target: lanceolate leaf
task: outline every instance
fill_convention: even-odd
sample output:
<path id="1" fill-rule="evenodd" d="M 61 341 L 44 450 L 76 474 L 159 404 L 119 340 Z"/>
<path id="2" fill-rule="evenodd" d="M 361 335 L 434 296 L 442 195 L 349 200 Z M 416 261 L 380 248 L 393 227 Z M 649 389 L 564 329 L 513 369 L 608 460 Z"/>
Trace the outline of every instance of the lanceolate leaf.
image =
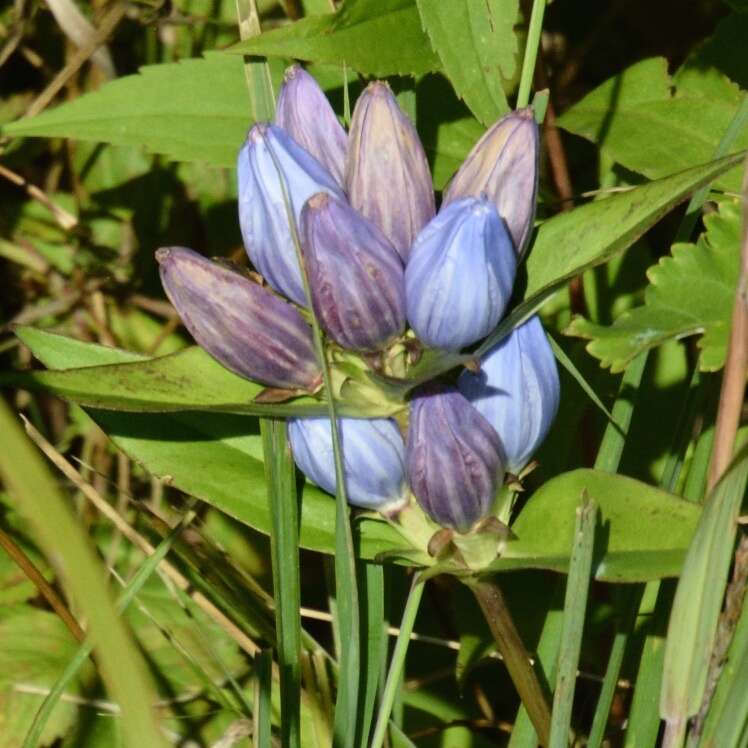
<path id="1" fill-rule="evenodd" d="M 741 211 L 737 201 L 722 202 L 718 212 L 705 217 L 707 230 L 696 243 L 675 245 L 670 256 L 665 257 L 648 271 L 650 283 L 645 292 L 645 305 L 623 313 L 611 326 L 596 325 L 582 318 L 574 320 L 568 333 L 592 340 L 586 349 L 614 372 L 623 371 L 631 360 L 641 351 L 655 347 L 670 339 L 700 334 L 699 346 L 703 352 L 699 358 L 701 369 L 708 371 L 722 368 L 725 359 L 734 297 L 738 278 L 741 226 Z"/>
<path id="2" fill-rule="evenodd" d="M 2 133 L 11 136 L 62 137 L 131 145 L 144 145 L 149 151 L 165 154 L 176 160 L 203 161 L 222 166 L 233 166 L 240 146 L 252 122 L 242 58 L 213 54 L 203 59 L 191 59 L 176 63 L 142 67 L 138 74 L 125 77 L 104 85 L 101 89 L 44 112 L 35 117 L 20 120 L 3 126 Z"/>
<path id="3" fill-rule="evenodd" d="M 422 28 L 415 0 L 347 0 L 337 13 L 310 17 L 243 41 L 229 50 L 234 53 L 293 58 L 322 63 L 345 64 L 361 73 L 381 77 L 392 75 L 418 75 L 439 69 L 439 63 Z"/>
<path id="4" fill-rule="evenodd" d="M 559 126 L 597 143 L 606 153 L 627 168 L 655 179 L 704 161 L 712 156 L 721 136 L 727 129 L 744 94 L 725 79 L 715 80 L 715 75 L 709 75 L 709 85 L 703 85 L 698 78 L 707 75 L 704 71 L 685 70 L 674 82 L 667 73 L 667 61 L 663 58 L 652 58 L 636 64 L 604 83 L 567 111 L 558 121 Z M 737 171 L 717 182 L 728 189 L 740 190 L 741 174 Z M 748 147 L 748 127 L 736 140 L 737 147 Z"/>
<path id="5" fill-rule="evenodd" d="M 538 568 L 567 571 L 574 526 L 574 514 L 583 490 L 598 504 L 605 536 L 596 544 L 595 576 L 605 581 L 636 581 L 677 575 L 700 514 L 700 507 L 630 478 L 594 470 L 578 470 L 553 478 L 534 494 L 512 527 L 519 538 L 508 545 L 505 555 L 492 566 L 497 569 Z M 269 534 L 271 526 L 260 437 L 255 417 L 217 413 L 122 413 L 92 409 L 89 413 L 122 450 L 156 476 L 166 478 L 171 485 L 210 504 L 262 532 Z M 44 364 L 64 369 L 99 362 L 112 364 L 133 359 L 133 354 L 24 328 L 24 341 Z M 335 500 L 307 482 L 301 495 L 300 546 L 326 553 L 334 553 Z M 405 543 L 393 527 L 368 517 L 360 517 L 353 523 L 358 551 L 364 559 L 405 547 Z"/>
<path id="6" fill-rule="evenodd" d="M 4 375 L 0 381 L 13 382 L 34 389 L 42 389 L 85 406 L 106 409 L 141 412 L 163 412 L 192 410 L 275 416 L 310 416 L 327 415 L 326 404 L 311 397 L 302 397 L 286 402 L 267 404 L 254 402 L 264 387 L 228 371 L 200 348 L 194 346 L 160 358 L 132 360 L 128 353 L 123 360 L 109 363 L 109 353 L 102 353 L 96 362 L 60 371 L 33 371 Z M 39 331 L 20 327 L 17 335 L 32 348 Z M 393 411 L 385 406 L 376 406 L 373 414 L 386 415 Z M 365 412 L 357 407 L 356 414 Z M 341 412 L 347 412 L 343 404 Z"/>
<path id="7" fill-rule="evenodd" d="M 487 126 L 504 114 L 509 109 L 501 80 L 513 77 L 516 68 L 517 46 L 514 30 L 518 9 L 518 0 L 449 0 L 417 0 L 418 9 L 425 29 L 446 73 L 458 94 L 482 123 Z"/>

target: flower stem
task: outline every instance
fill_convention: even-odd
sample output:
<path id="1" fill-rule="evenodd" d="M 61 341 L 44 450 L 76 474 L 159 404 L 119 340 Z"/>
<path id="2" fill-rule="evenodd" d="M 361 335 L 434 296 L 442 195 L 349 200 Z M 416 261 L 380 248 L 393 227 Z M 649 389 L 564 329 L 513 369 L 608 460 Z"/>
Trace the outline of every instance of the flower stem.
<path id="1" fill-rule="evenodd" d="M 546 0 L 534 0 L 529 25 L 522 70 L 516 106 L 518 109 L 528 106 L 532 84 L 539 46 Z"/>
<path id="2" fill-rule="evenodd" d="M 400 678 L 404 665 L 405 658 L 425 585 L 416 574 L 406 604 L 399 632 L 382 696 L 376 724 L 370 748 L 381 748 L 385 737 L 386 731 Z"/>
<path id="3" fill-rule="evenodd" d="M 512 618 L 503 595 L 497 584 L 484 578 L 474 579 L 463 580 L 470 587 L 478 602 L 511 678 L 534 727 L 540 744 L 544 746 L 548 746 L 551 720 L 551 713 L 546 696 L 533 668 L 528 654 Z"/>

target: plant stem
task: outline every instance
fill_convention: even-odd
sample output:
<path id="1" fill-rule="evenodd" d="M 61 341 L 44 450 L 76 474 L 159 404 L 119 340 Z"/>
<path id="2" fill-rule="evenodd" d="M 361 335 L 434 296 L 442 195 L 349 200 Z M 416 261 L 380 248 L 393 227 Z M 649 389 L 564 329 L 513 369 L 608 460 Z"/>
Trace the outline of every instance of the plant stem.
<path id="1" fill-rule="evenodd" d="M 534 0 L 531 15 L 528 31 L 522 70 L 516 105 L 518 109 L 528 105 L 541 36 L 546 0 Z"/>
<path id="2" fill-rule="evenodd" d="M 542 746 L 547 746 L 550 734 L 551 714 L 546 696 L 533 668 L 528 654 L 512 618 L 503 595 L 497 584 L 486 579 L 473 579 L 465 582 L 471 589 L 479 604 L 512 680 L 538 736 L 538 740 Z"/>
<path id="3" fill-rule="evenodd" d="M 403 670 L 405 658 L 425 585 L 416 574 L 406 604 L 399 632 L 382 696 L 376 724 L 370 748 L 381 748 L 384 740 L 398 685 L 400 684 L 400 677 Z"/>
<path id="4" fill-rule="evenodd" d="M 731 332 L 715 430 L 715 440 L 709 472 L 709 489 L 713 488 L 731 461 L 740 420 L 746 385 L 746 376 L 748 372 L 748 158 L 743 189 L 743 229 L 740 272 L 733 310 Z"/>

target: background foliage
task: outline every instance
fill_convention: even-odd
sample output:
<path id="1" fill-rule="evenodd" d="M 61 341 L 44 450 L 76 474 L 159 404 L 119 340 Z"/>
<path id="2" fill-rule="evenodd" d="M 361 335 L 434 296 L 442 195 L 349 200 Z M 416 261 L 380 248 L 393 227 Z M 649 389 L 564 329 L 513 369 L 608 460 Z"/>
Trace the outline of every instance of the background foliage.
<path id="1" fill-rule="evenodd" d="M 386 76 L 419 129 L 439 191 L 486 127 L 514 106 L 528 45 L 531 3 L 508 0 L 184 0 L 126 3 L 17 0 L 0 10 L 0 310 L 0 383 L 6 387 L 0 427 L 0 643 L 0 747 L 156 745 L 332 745 L 367 745 L 384 702 L 387 665 L 406 601 L 415 630 L 402 680 L 393 683 L 388 739 L 393 746 L 532 746 L 538 741 L 474 599 L 455 577 L 434 574 L 414 597 L 408 568 L 400 535 L 373 516 L 354 516 L 360 648 L 358 700 L 334 711 L 344 696 L 345 604 L 335 597 L 336 502 L 291 474 L 282 429 L 258 416 L 327 413 L 325 405 L 306 397 L 280 407 L 254 403 L 259 387 L 230 373 L 192 345 L 161 290 L 152 251 L 175 244 L 245 263 L 236 213 L 235 156 L 247 129 L 263 113 L 256 76 L 277 87 L 291 59 L 307 62 L 342 117 L 368 79 Z M 632 746 L 675 745 L 688 717 L 693 745 L 745 746 L 748 713 L 743 682 L 748 661 L 748 615 L 742 612 L 748 553 L 738 522 L 746 481 L 746 451 L 741 451 L 720 485 L 707 480 L 740 266 L 743 160 L 748 143 L 748 7 L 738 0 L 646 3 L 552 1 L 546 9 L 533 89 L 548 91 L 537 232 L 512 312 L 497 334 L 539 308 L 559 352 L 563 396 L 559 416 L 528 480 L 513 527 L 517 537 L 492 567 L 553 708 L 552 745 L 580 742 Z M 422 375 L 460 364 L 450 356 L 426 359 Z M 30 563 L 52 587 L 31 581 Z"/>

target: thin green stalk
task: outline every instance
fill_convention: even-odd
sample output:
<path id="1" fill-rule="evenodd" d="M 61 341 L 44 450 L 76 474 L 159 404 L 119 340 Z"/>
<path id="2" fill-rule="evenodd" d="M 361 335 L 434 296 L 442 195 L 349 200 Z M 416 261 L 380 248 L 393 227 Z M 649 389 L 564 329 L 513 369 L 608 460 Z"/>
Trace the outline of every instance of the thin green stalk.
<path id="1" fill-rule="evenodd" d="M 630 585 L 623 590 L 619 606 L 620 614 L 620 623 L 617 628 L 611 648 L 604 678 L 597 704 L 587 744 L 588 748 L 600 748 L 604 738 L 610 710 L 618 684 L 618 680 L 631 630 L 634 626 L 638 609 L 644 593 L 644 585 Z"/>
<path id="2" fill-rule="evenodd" d="M 425 585 L 416 574 L 406 604 L 398 636 L 389 669 L 371 742 L 371 748 L 379 748 L 383 745 L 392 708 L 400 680 L 408 647 Z"/>
<path id="3" fill-rule="evenodd" d="M 360 650 L 360 607 L 356 576 L 356 561 L 350 523 L 341 447 L 332 380 L 324 346 L 322 331 L 313 308 L 311 291 L 297 227 L 288 193 L 287 186 L 275 154 L 270 150 L 278 175 L 290 230 L 300 268 L 307 305 L 310 312 L 315 349 L 322 371 L 323 381 L 331 427 L 336 478 L 336 545 L 335 560 L 336 594 L 341 640 L 347 644 L 340 651 L 338 690 L 335 714 L 334 733 L 336 746 L 352 746 L 355 739 L 361 655 Z"/>
<path id="4" fill-rule="evenodd" d="M 379 685 L 381 668 L 384 654 L 387 650 L 388 638 L 383 622 L 385 617 L 384 604 L 384 574 L 382 565 L 367 562 L 359 566 L 359 587 L 362 591 L 362 605 L 364 614 L 362 618 L 362 655 L 359 734 L 355 744 L 362 746 L 367 746 Z"/>
<path id="5" fill-rule="evenodd" d="M 526 42 L 525 51 L 516 105 L 518 109 L 528 106 L 529 101 L 542 30 L 543 19 L 545 10 L 546 0 L 534 0 L 530 20 Z"/>
<path id="6" fill-rule="evenodd" d="M 266 649 L 257 653 L 254 660 L 254 697 L 253 720 L 253 748 L 268 748 L 272 745 L 271 734 L 271 701 L 272 679 L 272 649 Z"/>
<path id="7" fill-rule="evenodd" d="M 575 540 L 570 563 L 564 609 L 564 618 L 559 659 L 557 683 L 554 695 L 549 744 L 550 748 L 568 748 L 573 702 L 587 606 L 587 601 L 591 575 L 597 510 L 596 504 L 585 497 L 577 511 L 575 531 Z"/>
<path id="8" fill-rule="evenodd" d="M 80 646 L 63 671 L 43 701 L 24 740 L 23 748 L 37 748 L 48 721 L 66 688 L 90 655 L 94 647 L 94 643 L 90 635 Z M 164 559 L 177 537 L 196 515 L 190 507 L 181 520 L 159 544 L 134 575 L 116 601 L 116 611 L 121 614 L 125 611 L 162 560 Z"/>
<path id="9" fill-rule="evenodd" d="M 300 746 L 301 665 L 300 661 L 301 645 L 300 592 L 298 507 L 297 503 L 295 470 L 287 439 L 286 422 L 281 420 L 260 419 L 270 512 L 272 520 L 271 549 L 278 655 L 280 668 L 281 738 L 283 746 Z"/>

